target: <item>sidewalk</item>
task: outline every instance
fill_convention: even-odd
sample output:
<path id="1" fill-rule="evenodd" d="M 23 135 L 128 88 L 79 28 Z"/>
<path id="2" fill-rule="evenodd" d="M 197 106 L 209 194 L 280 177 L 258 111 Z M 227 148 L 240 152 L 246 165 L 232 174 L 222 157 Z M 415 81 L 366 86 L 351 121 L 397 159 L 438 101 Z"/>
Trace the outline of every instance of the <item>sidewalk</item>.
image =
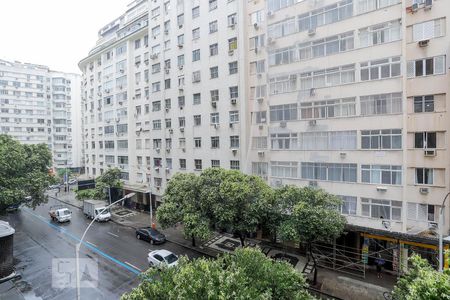
<path id="1" fill-rule="evenodd" d="M 391 291 L 396 281 L 396 277 L 386 274 L 384 275 L 384 279 L 378 279 L 375 273 L 367 272 L 365 278 L 356 277 L 328 269 L 320 268 L 318 271 L 318 279 L 321 291 L 342 299 L 351 300 L 367 299 L 372 300 L 384 300 L 383 292 Z M 186 239 L 182 232 L 182 225 L 166 229 L 162 229 L 156 224 L 157 229 L 165 234 L 168 241 L 210 257 L 215 257 L 220 254 L 226 252 L 231 252 L 240 245 L 239 239 L 234 238 L 228 234 L 222 234 L 216 233 L 207 241 L 196 241 L 197 247 L 193 247 L 191 239 Z M 112 222 L 135 229 L 141 227 L 151 226 L 150 216 L 149 212 L 143 212 L 134 210 L 120 206 L 116 206 L 111 210 Z M 293 265 L 295 269 L 301 272 L 307 261 L 305 257 L 297 253 L 296 249 L 289 248 L 285 249 L 279 246 L 263 241 L 248 239 L 245 241 L 252 246 L 256 246 L 260 247 L 263 253 L 270 257 L 275 257 L 287 254 L 287 260 Z M 82 201 L 75 200 L 75 194 L 71 192 L 67 193 L 62 192 L 56 197 L 61 201 L 75 207 L 82 208 Z M 55 198 L 54 195 L 49 194 L 50 198 Z M 155 224 L 157 219 L 153 217 Z M 304 274 L 308 277 L 312 276 Z"/>

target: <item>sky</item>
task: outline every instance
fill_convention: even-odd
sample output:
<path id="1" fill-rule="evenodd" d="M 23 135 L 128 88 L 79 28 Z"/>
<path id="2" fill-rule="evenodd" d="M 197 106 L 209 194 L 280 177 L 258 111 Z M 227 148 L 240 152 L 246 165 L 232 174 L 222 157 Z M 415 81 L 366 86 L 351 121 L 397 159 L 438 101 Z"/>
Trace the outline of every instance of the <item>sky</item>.
<path id="1" fill-rule="evenodd" d="M 78 67 L 78 62 L 87 56 L 89 51 L 95 46 L 98 30 L 125 12 L 131 0 L 1 0 L 0 5 L 1 16 L 0 21 L 0 59 L 11 61 L 17 61 L 45 65 L 56 71 L 69 72 L 82 74 Z"/>

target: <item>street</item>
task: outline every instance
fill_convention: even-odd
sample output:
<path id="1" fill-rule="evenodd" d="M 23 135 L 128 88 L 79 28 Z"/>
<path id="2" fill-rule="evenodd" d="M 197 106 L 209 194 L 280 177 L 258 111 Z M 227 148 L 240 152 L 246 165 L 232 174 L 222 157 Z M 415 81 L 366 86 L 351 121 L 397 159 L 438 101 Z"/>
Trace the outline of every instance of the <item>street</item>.
<path id="1" fill-rule="evenodd" d="M 72 219 L 69 223 L 60 224 L 51 222 L 48 214 L 49 206 L 62 203 L 50 198 L 49 202 L 38 207 L 34 210 L 23 207 L 17 212 L 0 216 L 0 219 L 9 222 L 16 230 L 14 237 L 14 253 L 16 270 L 22 275 L 22 279 L 16 282 L 16 286 L 20 289 L 27 299 L 76 299 L 76 289 L 72 288 L 56 289 L 52 285 L 52 258 L 75 258 L 75 247 L 90 221 L 83 214 L 81 210 L 68 206 L 72 213 Z M 98 265 L 98 283 L 94 282 L 92 288 L 81 288 L 81 299 L 117 299 L 124 293 L 138 285 L 139 281 L 138 275 L 147 269 L 148 265 L 146 258 L 148 251 L 156 249 L 166 249 L 178 255 L 186 255 L 190 258 L 197 258 L 200 254 L 169 242 L 162 245 L 153 245 L 136 239 L 134 229 L 110 222 L 104 223 L 94 223 L 85 238 L 80 251 L 80 259 L 89 259 Z"/>

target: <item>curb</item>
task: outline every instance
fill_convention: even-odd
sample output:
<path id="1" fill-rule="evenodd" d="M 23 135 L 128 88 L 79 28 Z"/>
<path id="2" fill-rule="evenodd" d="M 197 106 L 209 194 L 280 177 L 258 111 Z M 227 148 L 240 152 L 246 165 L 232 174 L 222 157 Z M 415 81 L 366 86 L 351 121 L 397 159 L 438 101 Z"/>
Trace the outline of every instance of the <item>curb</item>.
<path id="1" fill-rule="evenodd" d="M 73 207 L 77 208 L 81 210 L 83 208 L 80 206 L 78 206 L 67 201 L 62 200 L 59 198 L 57 198 L 53 196 L 48 195 L 48 197 L 53 199 L 64 203 Z"/>

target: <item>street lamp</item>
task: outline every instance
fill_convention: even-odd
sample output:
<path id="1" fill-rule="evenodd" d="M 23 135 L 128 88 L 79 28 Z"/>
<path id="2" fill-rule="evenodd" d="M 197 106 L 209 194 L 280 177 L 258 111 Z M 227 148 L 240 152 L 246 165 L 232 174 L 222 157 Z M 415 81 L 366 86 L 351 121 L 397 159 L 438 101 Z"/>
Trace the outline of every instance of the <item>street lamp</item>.
<path id="1" fill-rule="evenodd" d="M 440 208 L 439 221 L 439 272 L 443 272 L 443 235 L 442 230 L 443 232 L 443 227 L 444 215 L 443 217 L 445 207 L 445 203 L 447 199 L 450 194 L 450 192 L 448 192 L 444 198 L 444 199 Z"/>
<path id="2" fill-rule="evenodd" d="M 100 215 L 106 210 L 117 203 L 123 201 L 132 197 L 136 194 L 134 193 L 131 193 L 127 194 L 122 198 L 110 204 L 97 214 L 93 219 L 84 232 L 79 242 L 76 246 L 76 272 L 77 296 L 77 300 L 80 300 L 80 283 L 79 264 L 79 251 L 82 244 L 84 238 L 87 232 L 96 220 L 99 215 Z"/>

